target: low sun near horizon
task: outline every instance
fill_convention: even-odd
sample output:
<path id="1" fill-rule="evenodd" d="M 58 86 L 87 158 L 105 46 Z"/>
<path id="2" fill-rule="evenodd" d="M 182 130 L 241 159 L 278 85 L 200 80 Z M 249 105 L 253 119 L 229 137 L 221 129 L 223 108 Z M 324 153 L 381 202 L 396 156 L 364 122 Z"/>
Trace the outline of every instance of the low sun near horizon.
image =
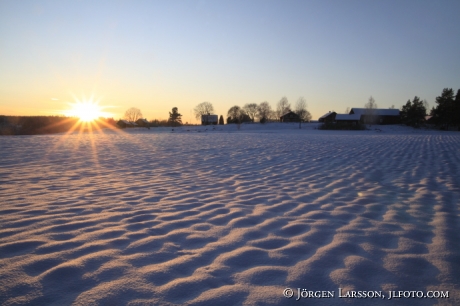
<path id="1" fill-rule="evenodd" d="M 109 114 L 103 111 L 103 108 L 99 105 L 98 101 L 94 101 L 92 98 L 88 100 L 84 99 L 82 101 L 78 100 L 74 103 L 68 103 L 72 107 L 63 113 L 67 116 L 74 117 L 78 117 L 81 121 L 86 122 L 90 122 L 95 120 L 101 117 L 107 117 Z"/>

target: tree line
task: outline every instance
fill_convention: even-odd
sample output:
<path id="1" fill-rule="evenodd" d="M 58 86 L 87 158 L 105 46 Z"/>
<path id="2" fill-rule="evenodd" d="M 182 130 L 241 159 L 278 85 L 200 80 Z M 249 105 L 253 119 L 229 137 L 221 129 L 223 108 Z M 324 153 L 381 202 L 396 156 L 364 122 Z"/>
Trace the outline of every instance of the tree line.
<path id="1" fill-rule="evenodd" d="M 436 106 L 431 109 L 430 114 L 431 118 L 428 118 L 428 122 L 433 124 L 442 129 L 448 129 L 454 126 L 458 127 L 460 130 L 460 88 L 454 96 L 453 88 L 444 88 L 440 96 L 436 97 Z M 428 110 L 428 104 L 425 99 L 423 101 L 416 95 L 413 100 L 408 100 L 405 105 L 403 105 L 400 112 L 401 122 L 409 126 L 418 127 L 425 123 Z"/>
<path id="2" fill-rule="evenodd" d="M 239 124 L 247 122 L 258 122 L 263 123 L 280 121 L 281 116 L 291 111 L 298 115 L 302 122 L 309 122 L 312 118 L 311 114 L 307 109 L 307 103 L 305 98 L 300 97 L 297 101 L 293 110 L 291 105 L 286 97 L 282 97 L 273 110 L 270 104 L 266 101 L 259 103 L 248 103 L 241 107 L 237 105 L 231 107 L 227 113 L 226 124 Z M 148 127 L 167 126 L 179 126 L 183 124 L 181 118 L 182 116 L 179 112 L 177 107 L 173 107 L 167 120 L 151 120 Z M 214 112 L 214 108 L 211 102 L 202 102 L 195 107 L 193 111 L 197 120 L 201 121 L 202 116 L 207 115 L 212 115 Z M 137 108 L 132 107 L 125 112 L 124 119 L 130 122 L 135 122 L 139 119 L 142 119 L 142 112 Z M 216 123 L 223 125 L 225 120 L 222 114 Z"/>
<path id="3" fill-rule="evenodd" d="M 178 107 L 173 107 L 171 111 L 167 120 L 161 120 L 155 119 L 148 122 L 148 127 L 173 126 L 173 127 L 182 125 L 182 115 L 178 111 Z M 140 109 L 134 107 L 130 107 L 125 113 L 123 118 L 130 122 L 136 122 L 140 119 L 144 119 L 142 113 Z"/>
<path id="4" fill-rule="evenodd" d="M 286 97 L 282 97 L 273 109 L 267 101 L 259 103 L 247 103 L 242 107 L 235 105 L 228 110 L 226 120 L 226 124 L 238 124 L 257 121 L 261 123 L 272 122 L 278 122 L 283 115 L 290 111 L 295 113 L 305 122 L 309 122 L 312 118 L 310 113 L 307 109 L 307 104 L 305 98 L 300 97 L 297 101 L 293 110 L 291 105 Z M 455 96 L 453 89 L 445 88 L 440 96 L 436 98 L 437 106 L 432 108 L 430 113 L 433 123 L 442 128 L 447 129 L 452 126 L 460 126 L 460 88 Z M 410 99 L 402 107 L 400 111 L 401 122 L 409 126 L 418 127 L 426 122 L 426 117 L 428 114 L 428 104 L 426 100 L 422 100 L 416 95 L 412 101 Z M 177 107 L 173 107 L 167 120 L 154 120 L 150 121 L 150 126 L 177 126 L 182 125 L 181 116 Z M 197 120 L 200 120 L 203 115 L 209 115 L 214 113 L 214 106 L 209 102 L 203 102 L 194 107 L 194 113 Z M 134 122 L 143 116 L 141 112 L 138 108 L 130 108 L 125 113 L 124 118 L 129 121 Z M 365 105 L 367 115 L 371 115 L 378 107 L 372 95 Z M 217 124 L 224 124 L 224 119 L 221 114 Z M 350 112 L 348 107 L 346 113 Z"/>
<path id="5" fill-rule="evenodd" d="M 82 127 L 85 128 L 80 121 L 79 118 L 62 116 L 6 116 L 0 115 L 0 135 L 32 135 L 43 134 L 62 133 L 74 130 L 79 131 Z M 103 128 L 111 126 L 115 126 L 116 122 L 113 118 L 100 118 L 94 122 L 92 128 L 97 129 Z"/>
<path id="6" fill-rule="evenodd" d="M 227 124 L 239 124 L 247 122 L 254 122 L 258 121 L 261 123 L 280 121 L 281 116 L 291 111 L 299 115 L 302 121 L 307 122 L 311 120 L 311 115 L 307 108 L 306 98 L 300 97 L 297 101 L 293 110 L 291 105 L 286 97 L 282 97 L 274 109 L 271 106 L 267 101 L 262 102 L 258 104 L 256 103 L 248 103 L 241 107 L 237 105 L 232 106 L 228 111 L 226 120 Z M 210 102 L 202 102 L 193 109 L 197 120 L 201 119 L 201 116 L 211 114 L 214 112 L 214 108 Z M 219 119 L 219 124 L 224 124 L 222 114 Z"/>
<path id="7" fill-rule="evenodd" d="M 302 121 L 307 122 L 311 120 L 311 115 L 307 108 L 306 98 L 300 97 L 293 108 L 286 97 L 282 97 L 275 106 L 274 110 L 267 101 L 261 102 L 260 104 L 252 103 L 245 104 L 243 107 L 236 105 L 230 108 L 227 113 L 227 124 L 233 123 L 254 122 L 257 120 L 261 123 L 272 122 L 278 122 L 282 116 L 291 111 L 298 115 Z"/>

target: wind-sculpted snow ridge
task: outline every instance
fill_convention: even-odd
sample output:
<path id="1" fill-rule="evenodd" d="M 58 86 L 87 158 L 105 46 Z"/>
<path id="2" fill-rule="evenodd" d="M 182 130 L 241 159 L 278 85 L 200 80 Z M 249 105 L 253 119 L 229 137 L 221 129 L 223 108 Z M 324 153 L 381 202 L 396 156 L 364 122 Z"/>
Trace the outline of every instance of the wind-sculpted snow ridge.
<path id="1" fill-rule="evenodd" d="M 460 180 L 460 134 L 436 132 L 409 134 L 367 132 L 284 131 L 273 133 L 244 133 L 202 129 L 200 133 L 177 129 L 173 132 L 158 133 L 154 130 L 26 137 L 5 137 L 0 139 L 0 305 L 202 305 L 407 305 L 458 305 L 460 301 L 460 230 L 459 226 Z M 389 291 L 449 291 L 449 298 L 396 298 L 388 300 Z M 343 292 L 360 291 L 382 291 L 386 299 L 339 298 L 339 287 Z M 333 291 L 334 298 L 302 297 L 298 302 L 298 291 Z M 292 288 L 294 295 L 290 299 L 283 296 L 284 288 Z"/>

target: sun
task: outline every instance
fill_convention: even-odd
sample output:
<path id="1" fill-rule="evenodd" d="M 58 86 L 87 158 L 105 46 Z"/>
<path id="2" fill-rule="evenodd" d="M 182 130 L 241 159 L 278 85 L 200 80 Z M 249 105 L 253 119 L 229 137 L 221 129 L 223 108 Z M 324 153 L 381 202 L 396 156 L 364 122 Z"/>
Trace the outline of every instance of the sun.
<path id="1" fill-rule="evenodd" d="M 72 107 L 67 113 L 68 116 L 79 117 L 80 121 L 89 122 L 93 121 L 104 115 L 101 108 L 97 103 L 90 100 L 88 101 L 78 101 L 75 103 L 70 103 L 71 107 Z"/>
<path id="2" fill-rule="evenodd" d="M 81 102 L 83 103 L 78 103 L 74 105 L 72 110 L 75 116 L 79 117 L 81 121 L 86 121 L 86 122 L 95 120 L 101 116 L 101 111 L 100 107 L 96 104 L 95 104 L 88 102 Z"/>

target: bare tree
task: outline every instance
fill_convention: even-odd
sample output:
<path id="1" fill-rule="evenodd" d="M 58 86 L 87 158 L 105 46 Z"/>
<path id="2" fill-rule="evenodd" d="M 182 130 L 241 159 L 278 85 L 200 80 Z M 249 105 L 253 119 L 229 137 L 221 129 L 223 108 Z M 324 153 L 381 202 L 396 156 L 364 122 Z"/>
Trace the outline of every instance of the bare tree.
<path id="1" fill-rule="evenodd" d="M 350 107 L 347 107 L 345 111 L 345 114 L 349 114 L 350 110 Z"/>
<path id="2" fill-rule="evenodd" d="M 212 104 L 209 102 L 201 102 L 203 103 L 198 104 L 194 109 L 195 116 L 197 120 L 201 120 L 200 119 L 202 115 L 207 115 L 213 113 L 214 111 Z"/>
<path id="3" fill-rule="evenodd" d="M 299 129 L 301 129 L 301 122 L 304 121 L 310 121 L 311 119 L 311 115 L 309 111 L 307 110 L 307 106 L 306 99 L 302 97 L 300 97 L 297 101 L 296 103 L 295 112 L 300 117 L 299 124 Z"/>
<path id="4" fill-rule="evenodd" d="M 430 106 L 426 99 L 424 99 L 423 102 L 423 106 L 425 107 L 427 114 L 425 115 L 428 115 L 429 106 Z"/>
<path id="5" fill-rule="evenodd" d="M 228 120 L 227 124 L 228 123 L 236 123 L 241 120 L 244 114 L 243 110 L 238 106 L 234 106 L 230 108 L 227 114 Z"/>
<path id="6" fill-rule="evenodd" d="M 273 122 L 280 121 L 280 117 L 278 117 L 278 112 L 274 110 L 271 110 L 269 114 L 269 118 L 268 116 L 269 121 Z"/>
<path id="7" fill-rule="evenodd" d="M 124 117 L 127 121 L 134 122 L 141 118 L 142 118 L 142 114 L 140 110 L 138 108 L 132 107 L 126 111 Z"/>
<path id="8" fill-rule="evenodd" d="M 259 120 L 261 123 L 265 123 L 269 118 L 270 117 L 271 107 L 269 103 L 265 101 L 259 104 L 257 108 L 257 116 Z"/>
<path id="9" fill-rule="evenodd" d="M 290 111 L 291 106 L 290 105 L 287 98 L 286 97 L 282 97 L 280 101 L 278 102 L 276 111 L 277 119 L 278 120 L 280 120 L 280 117 L 289 111 Z"/>
<path id="10" fill-rule="evenodd" d="M 376 120 L 375 116 L 376 118 L 377 107 L 378 107 L 373 97 L 371 96 L 368 101 L 365 105 L 365 111 L 366 119 L 367 123 L 373 124 L 372 123 Z"/>
<path id="11" fill-rule="evenodd" d="M 250 103 L 245 105 L 244 105 L 242 109 L 251 119 L 253 123 L 257 114 L 258 110 L 258 105 L 255 103 Z"/>
<path id="12" fill-rule="evenodd" d="M 240 129 L 241 124 L 244 119 L 244 117 L 248 118 L 247 114 L 243 111 L 243 109 L 238 106 L 234 106 L 230 108 L 227 114 L 227 124 L 231 123 L 235 123 L 237 124 L 237 128 Z"/>

